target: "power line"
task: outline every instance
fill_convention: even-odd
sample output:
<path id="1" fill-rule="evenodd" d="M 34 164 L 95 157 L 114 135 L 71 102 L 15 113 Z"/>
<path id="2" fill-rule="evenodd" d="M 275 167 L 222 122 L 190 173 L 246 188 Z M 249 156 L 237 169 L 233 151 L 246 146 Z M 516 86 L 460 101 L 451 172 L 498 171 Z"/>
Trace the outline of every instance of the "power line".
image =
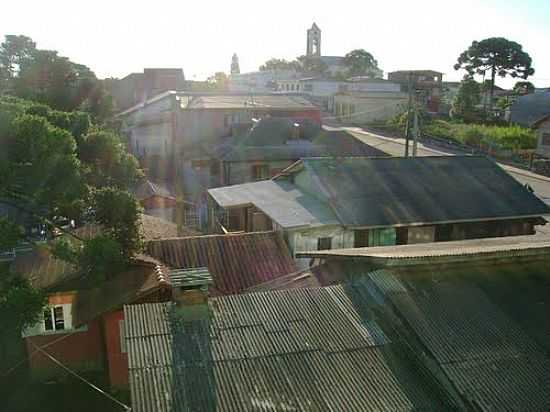
<path id="1" fill-rule="evenodd" d="M 131 411 L 131 407 L 121 402 L 117 399 L 111 395 L 95 385 L 66 366 L 40 347 L 35 344 L 30 340 L 31 345 L 32 345 L 39 351 L 47 357 L 53 362 L 60 367 L 69 373 L 82 381 L 87 384 L 94 389 L 120 406 L 126 411 Z"/>

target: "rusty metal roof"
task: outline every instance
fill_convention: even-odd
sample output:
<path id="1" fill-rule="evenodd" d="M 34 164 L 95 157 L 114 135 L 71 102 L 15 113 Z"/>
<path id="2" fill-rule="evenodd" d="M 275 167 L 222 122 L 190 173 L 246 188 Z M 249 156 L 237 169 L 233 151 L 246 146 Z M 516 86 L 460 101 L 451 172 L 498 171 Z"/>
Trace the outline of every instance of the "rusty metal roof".
<path id="1" fill-rule="evenodd" d="M 425 376 L 407 360 L 400 343 L 394 341 L 383 331 L 367 308 L 357 304 L 355 295 L 342 286 L 325 287 L 228 296 L 210 299 L 209 305 L 212 316 L 209 320 L 183 323 L 179 320 L 173 304 L 145 304 L 125 307 L 125 331 L 128 350 L 130 386 L 133 408 L 136 412 L 202 410 L 243 411 L 248 410 L 338 410 L 357 411 L 380 410 L 394 411 L 431 410 L 448 410 L 448 406 Z"/>
<path id="2" fill-rule="evenodd" d="M 227 294 L 238 293 L 255 285 L 298 271 L 283 239 L 276 232 L 259 232 L 253 233 L 199 236 L 149 241 L 146 245 L 146 253 L 173 269 L 185 269 L 206 267 L 213 278 L 213 285 L 211 289 L 214 294 Z"/>

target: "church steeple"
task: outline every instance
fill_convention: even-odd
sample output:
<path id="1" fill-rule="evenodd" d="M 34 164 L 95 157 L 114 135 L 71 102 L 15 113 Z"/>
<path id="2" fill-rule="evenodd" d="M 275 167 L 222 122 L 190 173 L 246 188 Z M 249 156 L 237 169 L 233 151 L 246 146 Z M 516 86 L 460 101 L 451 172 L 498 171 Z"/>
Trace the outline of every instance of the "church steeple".
<path id="1" fill-rule="evenodd" d="M 231 68 L 231 74 L 240 74 L 240 70 L 238 57 L 236 53 L 234 53 L 232 57 Z"/>
<path id="2" fill-rule="evenodd" d="M 307 30 L 307 46 L 306 55 L 310 57 L 312 56 L 319 57 L 321 56 L 321 31 L 319 27 L 314 22 L 312 27 Z"/>

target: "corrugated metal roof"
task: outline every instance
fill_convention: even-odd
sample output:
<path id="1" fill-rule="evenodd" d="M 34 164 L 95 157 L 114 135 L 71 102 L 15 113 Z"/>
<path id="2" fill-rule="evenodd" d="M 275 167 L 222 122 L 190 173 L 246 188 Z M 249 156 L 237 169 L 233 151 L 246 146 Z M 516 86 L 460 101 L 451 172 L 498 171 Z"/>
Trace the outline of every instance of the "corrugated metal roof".
<path id="1" fill-rule="evenodd" d="M 192 99 L 186 107 L 188 109 L 239 109 L 262 110 L 319 110 L 319 108 L 300 96 L 278 95 L 249 95 L 243 94 L 241 95 L 219 95 L 197 96 Z"/>
<path id="2" fill-rule="evenodd" d="M 289 253 L 287 246 L 278 233 L 272 232 L 200 236 L 159 240 L 146 243 L 147 253 L 172 268 L 180 269 L 206 267 L 212 276 L 213 280 L 213 292 L 223 294 L 238 293 L 250 287 L 297 271 L 295 264 Z"/>
<path id="3" fill-rule="evenodd" d="M 370 274 L 369 278 L 389 300 L 432 355 L 450 381 L 466 402 L 482 411 L 510 410 L 541 411 L 550 409 L 550 359 L 531 337 L 476 285 L 475 280 L 462 278 L 462 274 L 476 269 L 454 268 L 454 274 L 446 268 L 435 269 L 424 274 L 405 272 L 399 274 L 383 271 Z M 498 288 L 492 287 L 493 292 L 498 293 Z"/>
<path id="4" fill-rule="evenodd" d="M 379 263 L 392 264 L 396 261 L 415 261 L 434 264 L 434 258 L 441 258 L 454 257 L 458 259 L 477 257 L 481 259 L 489 259 L 500 257 L 543 255 L 550 251 L 550 237 L 546 235 L 536 235 L 516 236 L 467 240 L 405 245 L 340 249 L 304 252 L 297 253 L 297 257 L 318 257 L 361 258 Z"/>
<path id="5" fill-rule="evenodd" d="M 311 227 L 327 225 L 339 225 L 340 223 L 328 206 L 323 204 L 316 198 L 301 191 L 294 185 L 285 181 L 268 180 L 257 182 L 209 189 L 209 193 L 216 202 L 223 208 L 254 205 L 278 224 L 284 228 Z"/>
<path id="6" fill-rule="evenodd" d="M 510 108 L 510 118 L 511 122 L 516 123 L 525 127 L 531 127 L 532 124 L 544 116 L 550 114 L 550 92 L 543 92 L 541 93 L 534 93 L 518 97 Z"/>
<path id="7" fill-rule="evenodd" d="M 134 196 L 137 200 L 141 201 L 151 197 L 156 196 L 174 199 L 174 196 L 168 188 L 158 183 L 153 182 L 147 179 L 143 180 L 133 191 Z"/>
<path id="8" fill-rule="evenodd" d="M 419 370 L 406 361 L 400 344 L 389 339 L 366 308 L 357 306 L 353 296 L 342 286 L 228 296 L 209 300 L 212 319 L 192 324 L 180 322 L 171 304 L 150 304 L 125 307 L 126 335 L 129 359 L 129 373 L 133 409 L 137 412 L 199 410 L 243 411 L 248 410 L 377 410 L 398 411 L 421 410 L 446 410 L 445 404 Z"/>

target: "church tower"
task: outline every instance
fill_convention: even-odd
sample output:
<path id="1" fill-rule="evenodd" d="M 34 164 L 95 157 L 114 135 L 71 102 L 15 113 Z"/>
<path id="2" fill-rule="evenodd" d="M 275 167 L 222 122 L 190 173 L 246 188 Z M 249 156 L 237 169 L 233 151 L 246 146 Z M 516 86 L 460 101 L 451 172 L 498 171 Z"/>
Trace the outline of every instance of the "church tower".
<path id="1" fill-rule="evenodd" d="M 321 57 L 321 31 L 317 25 L 313 23 L 312 27 L 307 30 L 307 48 L 306 55 L 310 57 L 314 56 L 315 57 Z"/>
<path id="2" fill-rule="evenodd" d="M 234 53 L 232 57 L 231 67 L 231 71 L 230 71 L 232 75 L 235 74 L 240 74 L 240 70 L 238 57 L 236 53 Z"/>

